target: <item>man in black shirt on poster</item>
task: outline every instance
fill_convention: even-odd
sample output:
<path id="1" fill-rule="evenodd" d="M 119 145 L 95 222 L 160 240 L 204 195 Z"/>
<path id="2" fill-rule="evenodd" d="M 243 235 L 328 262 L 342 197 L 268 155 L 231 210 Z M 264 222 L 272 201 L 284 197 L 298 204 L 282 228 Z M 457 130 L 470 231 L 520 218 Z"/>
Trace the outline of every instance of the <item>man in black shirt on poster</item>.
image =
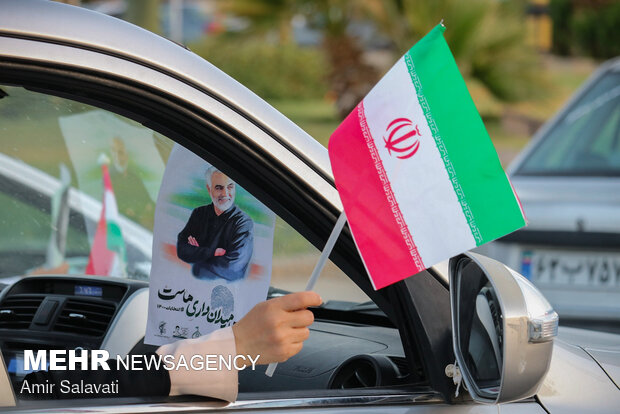
<path id="1" fill-rule="evenodd" d="M 213 203 L 194 209 L 186 225 L 179 234 L 177 240 L 177 254 L 180 259 L 192 265 L 192 274 L 198 279 L 209 279 L 222 278 L 229 281 L 239 280 L 246 276 L 253 250 L 253 238 L 254 224 L 250 217 L 234 203 L 236 192 L 236 184 L 227 176 L 212 166 L 205 172 L 206 186 Z"/>

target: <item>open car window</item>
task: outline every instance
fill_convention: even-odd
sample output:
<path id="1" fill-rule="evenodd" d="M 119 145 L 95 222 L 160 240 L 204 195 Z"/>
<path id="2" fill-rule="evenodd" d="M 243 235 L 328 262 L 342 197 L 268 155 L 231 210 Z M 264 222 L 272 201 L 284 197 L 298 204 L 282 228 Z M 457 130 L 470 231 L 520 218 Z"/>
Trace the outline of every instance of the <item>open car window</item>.
<path id="1" fill-rule="evenodd" d="M 0 278 L 39 274 L 88 274 L 148 280 L 151 263 L 151 251 L 154 223 L 155 205 L 168 158 L 174 144 L 172 140 L 126 117 L 82 103 L 17 87 L 3 86 L 5 97 L 0 100 L 0 117 L 2 125 L 0 200 L 2 204 L 0 254 L 2 258 Z M 273 287 L 288 291 L 303 290 L 320 252 L 278 216 L 275 226 L 272 278 Z M 123 265 L 108 269 L 104 275 L 100 269 L 88 269 L 89 258 L 101 213 L 103 192 L 102 159 L 106 162 L 116 203 L 126 259 Z M 337 267 L 330 263 L 316 289 L 325 299 L 365 302 L 369 300 Z M 195 194 L 187 194 L 187 208 L 209 203 L 209 194 L 198 185 Z"/>
<path id="2" fill-rule="evenodd" d="M 0 242 L 0 283 L 10 284 L 30 275 L 29 283 L 0 299 L 0 343 L 14 386 L 28 373 L 23 368 L 23 349 L 87 348 L 96 349 L 109 342 L 109 330 L 124 309 L 123 301 L 143 290 L 149 278 L 156 202 L 168 160 L 175 144 L 172 140 L 128 118 L 98 107 L 20 87 L 2 85 L 4 96 L 0 101 L 1 146 L 0 187 L 0 225 L 3 236 Z M 382 357 L 394 373 L 394 384 L 407 384 L 406 363 L 398 332 L 362 291 L 335 265 L 329 261 L 315 289 L 324 299 L 323 311 L 319 309 L 317 330 L 307 345 L 307 352 L 291 364 L 278 367 L 282 375 L 266 381 L 262 371 L 244 373 L 241 377 L 241 396 L 263 391 L 325 389 L 336 366 L 357 355 L 390 351 Z M 273 260 L 270 295 L 303 290 L 321 252 L 281 218 L 276 216 L 273 246 Z M 117 213 L 116 220 L 122 240 L 123 260 L 102 272 L 93 265 L 94 246 L 104 207 L 105 189 L 113 191 Z M 104 282 L 104 295 L 81 284 L 60 287 L 49 275 L 68 275 L 86 279 L 88 275 L 117 277 L 128 280 L 127 290 L 118 285 L 111 295 Z M 67 322 L 67 312 L 76 313 L 70 298 L 77 298 L 79 303 L 109 308 L 108 317 L 95 317 L 98 328 Z M 115 349 L 132 350 L 136 344 L 135 331 L 144 334 L 144 319 L 122 315 L 134 331 L 125 344 L 114 344 Z M 58 300 L 58 309 L 54 309 L 45 324 L 35 324 L 33 318 L 51 295 Z M 365 381 L 352 383 L 347 376 L 335 388 L 369 386 Z M 203 204 L 204 189 L 197 188 L 191 206 Z M 353 318 L 342 316 L 347 312 L 358 315 Z M 87 309 L 81 308 L 82 314 L 89 316 Z M 331 358 L 317 357 L 327 352 Z"/>

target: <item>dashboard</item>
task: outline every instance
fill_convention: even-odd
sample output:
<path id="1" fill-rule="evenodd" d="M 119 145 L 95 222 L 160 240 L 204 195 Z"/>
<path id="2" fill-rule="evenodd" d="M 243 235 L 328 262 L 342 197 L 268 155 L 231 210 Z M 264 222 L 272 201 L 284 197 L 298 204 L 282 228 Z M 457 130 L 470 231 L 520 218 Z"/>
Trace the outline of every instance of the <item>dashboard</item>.
<path id="1" fill-rule="evenodd" d="M 266 382 L 265 366 L 259 366 L 255 371 L 247 370 L 239 372 L 240 393 L 246 392 L 273 391 L 288 389 L 300 390 L 309 389 L 343 389 L 367 387 L 389 386 L 408 383 L 410 377 L 397 329 L 391 328 L 342 323 L 317 319 L 310 329 L 310 337 L 304 344 L 302 351 L 285 362 L 279 364 L 272 378 Z"/>
<path id="2" fill-rule="evenodd" d="M 153 351 L 156 347 L 143 344 L 148 305 L 148 286 L 147 282 L 107 277 L 81 276 L 32 276 L 23 278 L 0 291 L 0 346 L 14 389 L 28 372 L 23 369 L 24 350 L 78 349 L 91 350 L 105 349 L 112 356 Z M 247 369 L 239 372 L 240 398 L 246 393 L 293 390 L 342 389 L 410 384 L 416 377 L 410 373 L 397 329 L 384 322 L 381 327 L 381 319 L 371 313 L 358 312 L 352 319 L 350 312 L 314 308 L 315 322 L 301 352 L 278 366 L 274 376 L 267 381 L 264 372 L 267 366 L 258 366 L 255 371 Z"/>
<path id="3" fill-rule="evenodd" d="M 19 383 L 28 372 L 23 369 L 23 350 L 27 349 L 35 351 L 57 349 L 109 350 L 111 356 L 126 355 L 144 335 L 146 318 L 139 315 L 146 312 L 146 305 L 148 301 L 148 284 L 144 282 L 106 277 L 84 276 L 79 277 L 59 276 L 36 276 L 23 278 L 13 284 L 6 287 L 0 293 L 0 347 L 13 384 Z"/>

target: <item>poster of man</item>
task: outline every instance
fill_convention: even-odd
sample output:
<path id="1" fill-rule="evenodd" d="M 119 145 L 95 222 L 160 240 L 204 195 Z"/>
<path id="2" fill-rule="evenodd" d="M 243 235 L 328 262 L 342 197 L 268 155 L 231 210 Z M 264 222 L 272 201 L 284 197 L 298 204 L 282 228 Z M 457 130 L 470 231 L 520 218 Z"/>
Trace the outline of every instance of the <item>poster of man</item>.
<path id="1" fill-rule="evenodd" d="M 266 298 L 271 276 L 275 214 L 228 176 L 182 146 L 175 145 L 169 156 L 156 205 L 153 238 L 153 255 L 149 292 L 149 311 L 145 343 L 161 345 L 185 338 L 194 338 L 228 326 L 239 320 L 256 304 Z"/>
<path id="2" fill-rule="evenodd" d="M 199 279 L 211 279 L 220 278 L 230 281 L 241 279 L 246 276 L 253 249 L 253 240 L 254 224 L 251 218 L 234 203 L 236 192 L 236 183 L 223 173 L 213 167 L 206 169 L 205 180 L 205 186 L 212 200 L 211 204 L 201 206 L 193 210 L 187 224 L 179 234 L 177 242 L 177 254 L 180 259 L 192 265 L 192 274 Z"/>

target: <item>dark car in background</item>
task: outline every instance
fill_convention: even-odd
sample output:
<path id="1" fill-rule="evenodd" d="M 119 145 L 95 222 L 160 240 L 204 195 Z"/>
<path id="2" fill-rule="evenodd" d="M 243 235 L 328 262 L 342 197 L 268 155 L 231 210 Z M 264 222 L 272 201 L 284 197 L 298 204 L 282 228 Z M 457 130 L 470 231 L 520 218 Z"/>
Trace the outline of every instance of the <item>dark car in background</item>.
<path id="1" fill-rule="evenodd" d="M 534 282 L 549 300 L 559 314 L 562 324 L 616 331 L 620 331 L 620 57 L 603 64 L 556 115 L 541 128 L 529 144 L 507 169 L 528 218 L 528 226 L 483 248 L 481 252 L 502 261 Z"/>

